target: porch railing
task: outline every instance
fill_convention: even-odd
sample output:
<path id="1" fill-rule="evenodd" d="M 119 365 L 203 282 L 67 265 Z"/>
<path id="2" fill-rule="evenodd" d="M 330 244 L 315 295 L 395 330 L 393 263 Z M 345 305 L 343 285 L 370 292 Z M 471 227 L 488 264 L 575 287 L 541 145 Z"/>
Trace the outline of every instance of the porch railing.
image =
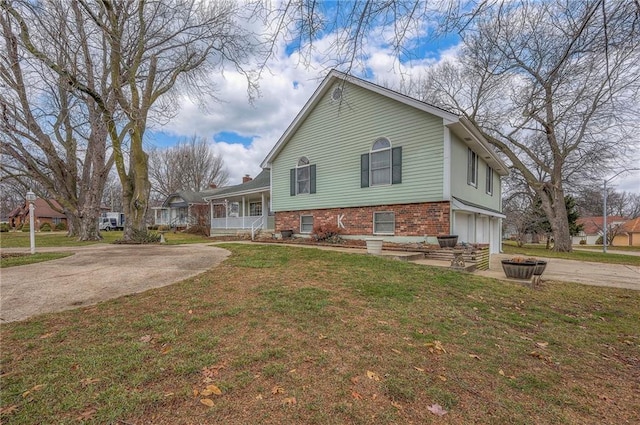
<path id="1" fill-rule="evenodd" d="M 259 228 L 273 228 L 273 217 L 267 217 L 266 224 L 263 216 L 245 216 L 243 217 L 238 217 L 216 218 L 212 219 L 211 224 L 211 228 L 216 229 L 251 229 L 252 227 Z M 260 227 L 256 226 L 259 222 Z"/>
<path id="2" fill-rule="evenodd" d="M 251 224 L 251 240 L 254 240 L 256 231 L 263 228 L 263 224 L 264 218 L 265 217 L 261 216 Z"/>

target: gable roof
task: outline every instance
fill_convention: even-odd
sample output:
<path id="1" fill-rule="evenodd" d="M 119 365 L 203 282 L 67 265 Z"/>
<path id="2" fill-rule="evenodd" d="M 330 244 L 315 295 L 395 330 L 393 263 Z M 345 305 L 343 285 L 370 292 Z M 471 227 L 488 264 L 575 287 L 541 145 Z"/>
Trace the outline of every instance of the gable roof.
<path id="1" fill-rule="evenodd" d="M 576 220 L 576 224 L 583 226 L 583 230 L 584 234 L 589 235 L 596 235 L 601 234 L 604 222 L 604 217 L 599 216 L 597 217 L 581 217 Z M 607 228 L 615 223 L 621 223 L 627 220 L 623 217 L 619 216 L 607 216 Z"/>
<path id="2" fill-rule="evenodd" d="M 219 189 L 215 193 L 203 196 L 204 201 L 209 201 L 213 199 L 220 199 L 225 197 L 262 192 L 270 189 L 270 170 L 264 169 L 255 178 L 245 183 L 240 184 Z"/>
<path id="3" fill-rule="evenodd" d="M 443 109 L 392 90 L 333 69 L 321 83 L 260 165 L 265 169 L 269 169 L 274 159 L 288 142 L 322 98 L 333 86 L 335 82 L 349 83 L 433 115 L 442 118 L 445 125 L 449 128 L 465 143 L 473 149 L 500 175 L 505 175 L 509 173 L 507 166 L 497 155 L 475 126 L 466 119 Z"/>
<path id="4" fill-rule="evenodd" d="M 169 195 L 162 204 L 162 207 L 169 207 L 170 205 L 179 206 L 178 204 L 168 202 L 173 198 L 177 197 L 183 199 L 183 206 L 194 204 L 206 204 L 207 202 L 203 197 L 212 195 L 218 191 L 223 189 L 208 189 L 199 192 L 191 191 L 179 191 L 175 193 Z"/>
<path id="5" fill-rule="evenodd" d="M 622 230 L 628 233 L 640 233 L 640 217 L 633 219 L 626 222 L 622 225 Z"/>

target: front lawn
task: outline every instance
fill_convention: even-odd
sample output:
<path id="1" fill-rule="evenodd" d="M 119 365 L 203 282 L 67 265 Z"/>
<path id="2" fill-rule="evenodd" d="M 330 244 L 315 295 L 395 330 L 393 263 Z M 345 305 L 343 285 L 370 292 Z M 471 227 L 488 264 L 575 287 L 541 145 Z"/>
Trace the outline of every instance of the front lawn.
<path id="1" fill-rule="evenodd" d="M 12 253 L 2 253 L 0 257 L 0 268 L 3 268 L 31 264 L 63 258 L 72 255 L 72 253 L 38 253 L 31 255 L 32 254 Z"/>
<path id="2" fill-rule="evenodd" d="M 36 248 L 41 247 L 57 247 L 84 246 L 99 243 L 113 243 L 122 238 L 123 231 L 111 231 L 109 232 L 101 232 L 102 241 L 94 241 L 80 242 L 75 238 L 67 237 L 66 232 L 36 232 L 35 237 Z M 30 247 L 30 234 L 27 232 L 4 232 L 0 234 L 0 246 L 3 248 L 26 248 Z M 211 240 L 203 236 L 179 232 L 166 232 L 165 237 L 167 244 L 201 243 Z"/>
<path id="3" fill-rule="evenodd" d="M 640 293 L 628 290 L 545 282 L 541 290 L 461 273 L 374 257 L 284 246 L 224 244 L 234 255 L 213 270 L 183 282 L 89 307 L 0 326 L 2 349 L 0 365 L 2 424 L 66 423 L 177 424 L 211 423 L 232 424 L 481 424 L 640 423 L 637 396 L 640 390 Z"/>

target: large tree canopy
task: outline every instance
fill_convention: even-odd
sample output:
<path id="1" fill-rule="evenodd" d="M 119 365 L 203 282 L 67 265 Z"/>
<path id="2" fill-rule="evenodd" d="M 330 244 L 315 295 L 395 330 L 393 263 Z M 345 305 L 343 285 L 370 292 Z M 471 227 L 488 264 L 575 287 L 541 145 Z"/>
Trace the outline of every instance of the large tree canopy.
<path id="1" fill-rule="evenodd" d="M 513 2 L 500 1 L 485 10 L 462 35 L 463 44 L 456 61 L 440 64 L 428 78 L 425 91 L 426 99 L 462 114 L 481 128 L 485 136 L 510 162 L 514 171 L 520 174 L 535 193 L 549 221 L 555 241 L 554 250 L 571 251 L 570 231 L 564 199 L 566 190 L 596 176 L 616 165 L 623 165 L 629 151 L 638 141 L 638 131 L 640 72 L 640 34 L 638 24 L 638 8 L 631 2 L 620 2 L 559 0 L 542 2 L 521 0 Z"/>
<path id="2" fill-rule="evenodd" d="M 146 232 L 145 216 L 148 206 L 150 188 L 147 154 L 142 145 L 149 120 L 156 116 L 168 117 L 177 102 L 172 101 L 178 87 L 182 92 L 196 97 L 209 90 L 204 78 L 207 72 L 231 63 L 243 73 L 242 64 L 258 42 L 236 21 L 240 16 L 240 3 L 229 1 L 204 2 L 193 0 L 131 2 L 99 0 L 71 0 L 40 3 L 28 1 L 2 1 L 2 7 L 9 30 L 27 54 L 24 60 L 31 61 L 34 67 L 44 67 L 56 74 L 56 79 L 47 83 L 70 91 L 90 104 L 96 105 L 113 150 L 115 166 L 123 188 L 123 208 L 127 217 L 124 239 L 132 239 L 137 232 Z M 90 65 L 76 60 L 79 52 Z"/>

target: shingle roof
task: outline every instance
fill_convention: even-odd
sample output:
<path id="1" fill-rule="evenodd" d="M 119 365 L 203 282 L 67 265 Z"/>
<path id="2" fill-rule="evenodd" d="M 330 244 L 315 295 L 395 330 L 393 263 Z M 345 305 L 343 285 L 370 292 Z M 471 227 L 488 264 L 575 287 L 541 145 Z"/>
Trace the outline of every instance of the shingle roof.
<path id="1" fill-rule="evenodd" d="M 626 222 L 622 225 L 622 230 L 629 233 L 640 233 L 640 217 L 633 219 Z"/>
<path id="2" fill-rule="evenodd" d="M 581 217 L 576 220 L 576 224 L 583 226 L 583 232 L 587 235 L 596 235 L 601 233 L 603 226 L 604 221 L 604 217 L 600 216 L 601 217 Z M 626 218 L 619 216 L 607 216 L 607 228 L 615 223 L 619 223 L 624 222 Z"/>
<path id="3" fill-rule="evenodd" d="M 264 170 L 255 177 L 255 178 L 248 182 L 220 189 L 212 194 L 202 196 L 207 200 L 225 197 L 237 194 L 252 193 L 264 191 L 265 189 L 269 189 L 270 185 L 270 170 Z"/>

